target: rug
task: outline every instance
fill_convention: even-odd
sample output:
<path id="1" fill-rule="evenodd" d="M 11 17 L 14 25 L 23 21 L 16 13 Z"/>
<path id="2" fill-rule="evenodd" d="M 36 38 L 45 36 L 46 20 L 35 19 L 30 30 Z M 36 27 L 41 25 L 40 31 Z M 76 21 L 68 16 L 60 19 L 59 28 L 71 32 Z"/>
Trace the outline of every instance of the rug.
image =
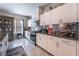
<path id="1" fill-rule="evenodd" d="M 22 46 L 17 47 L 13 48 L 7 50 L 6 55 L 9 56 L 27 56 L 25 51 Z"/>

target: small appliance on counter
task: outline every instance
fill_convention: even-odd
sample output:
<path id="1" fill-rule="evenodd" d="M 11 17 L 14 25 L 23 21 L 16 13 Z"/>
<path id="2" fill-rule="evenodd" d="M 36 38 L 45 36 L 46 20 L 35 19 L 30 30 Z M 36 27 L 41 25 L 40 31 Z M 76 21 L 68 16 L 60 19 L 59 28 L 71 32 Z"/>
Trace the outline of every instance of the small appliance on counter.
<path id="1" fill-rule="evenodd" d="M 48 34 L 51 35 L 52 34 L 54 30 L 52 25 L 49 25 L 48 28 Z"/>

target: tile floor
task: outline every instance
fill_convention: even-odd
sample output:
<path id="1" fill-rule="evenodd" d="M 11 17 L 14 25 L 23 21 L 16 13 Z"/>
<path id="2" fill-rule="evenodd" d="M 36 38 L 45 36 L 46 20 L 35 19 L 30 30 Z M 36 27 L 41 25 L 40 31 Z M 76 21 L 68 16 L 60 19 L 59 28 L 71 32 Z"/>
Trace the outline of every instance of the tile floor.
<path id="1" fill-rule="evenodd" d="M 24 38 L 22 39 L 16 39 L 13 41 L 9 43 L 9 49 L 12 48 L 19 46 L 22 46 L 26 52 L 27 55 L 30 56 L 50 56 L 50 54 L 46 52 L 42 49 L 40 47 L 36 46 L 35 45 L 30 42 L 32 41 L 28 41 L 28 40 Z"/>

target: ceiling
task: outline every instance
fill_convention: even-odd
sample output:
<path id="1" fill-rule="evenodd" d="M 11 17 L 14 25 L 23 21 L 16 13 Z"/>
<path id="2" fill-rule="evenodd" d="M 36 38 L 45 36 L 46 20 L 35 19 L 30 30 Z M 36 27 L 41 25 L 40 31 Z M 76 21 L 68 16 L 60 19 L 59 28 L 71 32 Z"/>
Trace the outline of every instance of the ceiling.
<path id="1" fill-rule="evenodd" d="M 27 16 L 34 15 L 34 13 L 35 13 L 38 6 L 46 5 L 46 3 L 0 3 L 0 12 L 11 13 L 16 14 L 23 15 Z"/>

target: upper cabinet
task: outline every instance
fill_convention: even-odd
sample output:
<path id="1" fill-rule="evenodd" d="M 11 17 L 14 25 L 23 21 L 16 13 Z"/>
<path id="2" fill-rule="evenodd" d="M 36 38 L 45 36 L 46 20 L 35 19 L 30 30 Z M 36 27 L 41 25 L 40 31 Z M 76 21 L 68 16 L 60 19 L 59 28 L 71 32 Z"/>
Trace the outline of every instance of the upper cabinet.
<path id="1" fill-rule="evenodd" d="M 72 22 L 76 22 L 77 20 L 76 19 L 77 13 L 76 15 L 77 11 L 75 10 L 77 10 L 76 5 L 75 3 L 71 4 L 73 3 L 69 4 L 65 4 L 59 7 L 54 9 L 53 11 L 52 9 L 51 16 L 51 21 L 52 23 L 50 24 L 58 24 L 60 19 L 61 20 L 62 20 L 63 23 Z"/>
<path id="2" fill-rule="evenodd" d="M 40 7 L 36 9 L 35 18 L 37 20 L 41 19 L 40 18 L 40 14 L 44 13 L 43 12 L 42 7 L 41 9 Z"/>
<path id="3" fill-rule="evenodd" d="M 44 21 L 45 19 L 45 14 L 41 14 L 43 15 L 40 15 L 40 24 L 42 27 L 45 23 Z"/>
<path id="4" fill-rule="evenodd" d="M 41 21 L 42 22 L 43 19 L 44 21 L 43 25 L 55 24 L 59 24 L 59 22 L 61 19 L 63 23 L 73 22 L 77 22 L 77 4 L 75 3 L 66 3 L 68 4 L 64 4 L 54 9 L 44 13 L 41 15 L 40 16 L 40 22 L 42 25 Z M 79 12 L 78 11 L 78 13 L 79 13 Z M 78 18 L 79 18 L 79 17 L 78 16 Z"/>
<path id="5" fill-rule="evenodd" d="M 51 24 L 58 24 L 59 23 L 60 15 L 59 16 L 60 11 L 60 7 L 57 8 L 51 11 Z"/>
<path id="6" fill-rule="evenodd" d="M 49 25 L 50 23 L 50 17 L 51 11 L 49 11 L 41 15 L 40 16 L 40 25 Z"/>
<path id="7" fill-rule="evenodd" d="M 60 10 L 62 12 L 59 14 L 62 14 L 60 19 L 62 19 L 64 23 L 71 22 L 77 22 L 76 18 L 77 16 L 77 11 L 76 4 L 74 3 L 72 4 L 66 4 L 62 6 Z"/>

